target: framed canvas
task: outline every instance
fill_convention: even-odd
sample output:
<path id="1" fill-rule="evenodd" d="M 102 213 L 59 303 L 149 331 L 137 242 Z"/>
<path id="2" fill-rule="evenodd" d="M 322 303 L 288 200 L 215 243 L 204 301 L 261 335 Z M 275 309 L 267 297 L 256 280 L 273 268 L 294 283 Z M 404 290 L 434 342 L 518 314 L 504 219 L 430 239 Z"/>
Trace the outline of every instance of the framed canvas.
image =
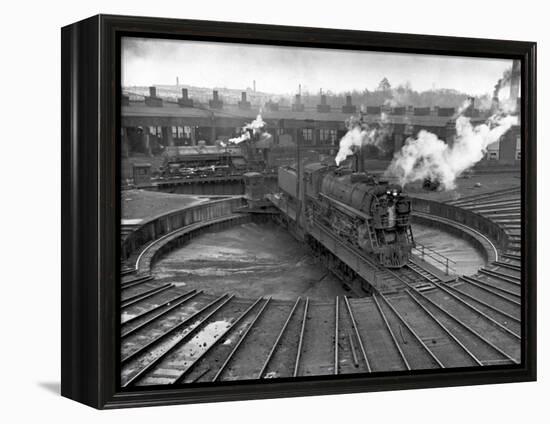
<path id="1" fill-rule="evenodd" d="M 97 408 L 109 408 L 528 381 L 536 380 L 536 43 L 526 42 L 218 22 L 99 15 L 62 28 L 62 395 Z"/>

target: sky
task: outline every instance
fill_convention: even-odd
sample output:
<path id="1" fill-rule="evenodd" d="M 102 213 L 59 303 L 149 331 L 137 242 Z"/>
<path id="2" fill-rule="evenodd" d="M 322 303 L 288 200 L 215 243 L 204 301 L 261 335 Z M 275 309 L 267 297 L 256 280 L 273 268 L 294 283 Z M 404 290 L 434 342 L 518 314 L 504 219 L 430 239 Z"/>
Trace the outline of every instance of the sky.
<path id="1" fill-rule="evenodd" d="M 364 89 L 375 90 L 382 78 L 387 77 L 393 87 L 409 82 L 415 91 L 444 88 L 454 89 L 470 95 L 491 94 L 496 83 L 504 71 L 512 66 L 512 60 L 357 51 L 271 46 L 174 40 L 148 39 L 125 37 L 122 41 L 122 86 L 175 85 L 177 76 L 180 84 L 210 88 L 219 87 L 242 89 L 252 86 L 255 79 L 257 91 L 284 95 L 297 93 L 299 83 L 304 91 L 315 93 L 320 90 L 338 93 Z"/>

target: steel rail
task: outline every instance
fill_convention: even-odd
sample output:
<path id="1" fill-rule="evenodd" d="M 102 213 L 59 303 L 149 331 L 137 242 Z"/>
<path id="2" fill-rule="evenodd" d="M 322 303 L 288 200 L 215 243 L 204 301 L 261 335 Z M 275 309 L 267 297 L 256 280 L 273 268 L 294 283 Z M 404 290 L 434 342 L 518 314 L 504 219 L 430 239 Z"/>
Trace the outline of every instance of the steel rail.
<path id="1" fill-rule="evenodd" d="M 197 311 L 193 314 L 186 318 L 182 321 L 169 329 L 146 344 L 134 352 L 128 355 L 120 361 L 122 365 L 140 355 L 145 351 L 153 346 L 163 339 L 164 339 L 185 326 L 199 315 L 226 297 L 226 294 L 224 294 L 217 298 Z"/>
<path id="2" fill-rule="evenodd" d="M 485 269 L 486 268 L 481 268 L 478 272 L 502 280 L 514 285 L 521 286 L 520 279 L 521 278 L 510 276 L 511 275 L 501 273 L 497 271 Z"/>
<path id="3" fill-rule="evenodd" d="M 520 363 L 511 356 L 495 345 L 480 334 L 453 314 L 442 307 L 438 304 L 422 294 L 421 292 L 415 291 L 418 295 L 425 299 L 426 301 L 463 327 L 467 331 L 475 336 L 480 340 L 497 352 L 511 361 L 516 364 Z M 416 302 L 426 312 L 434 317 L 434 320 L 439 321 L 433 314 L 429 311 L 411 294 L 409 290 L 405 290 Z M 473 354 L 452 334 L 453 339 L 459 342 L 460 346 L 461 346 L 472 356 Z M 473 356 L 477 362 L 483 365 L 480 360 Z"/>
<path id="4" fill-rule="evenodd" d="M 136 272 L 136 270 L 131 268 L 127 268 L 129 269 L 122 269 L 120 274 L 122 275 L 120 276 L 125 276 Z"/>
<path id="5" fill-rule="evenodd" d="M 490 216 L 505 213 L 513 214 L 521 212 L 520 205 L 500 205 L 492 207 L 470 208 L 466 208 L 469 210 L 478 214 Z"/>
<path id="6" fill-rule="evenodd" d="M 494 208 L 499 206 L 510 207 L 516 206 L 517 207 L 521 205 L 521 200 L 497 200 L 489 201 L 491 200 L 484 202 L 471 202 L 463 205 L 460 207 L 473 211 L 478 209 L 489 208 Z"/>
<path id="7" fill-rule="evenodd" d="M 291 310 L 272 347 L 257 377 L 257 379 L 263 378 L 263 375 L 277 348 L 283 335 L 284 334 L 293 315 L 301 299 L 302 298 L 298 297 Z"/>
<path id="8" fill-rule="evenodd" d="M 192 292 L 188 292 L 183 295 L 178 297 L 176 302 L 168 308 L 159 314 L 152 317 L 142 323 L 131 329 L 121 334 L 121 340 L 133 334 L 147 326 L 153 322 L 166 315 L 183 304 L 194 298 L 203 292 L 201 291 L 192 294 L 193 290 Z M 175 300 L 172 300 L 154 309 L 156 309 L 170 304 Z M 150 314 L 150 311 L 146 312 Z M 126 324 L 127 322 L 123 323 Z"/>
<path id="9" fill-rule="evenodd" d="M 521 298 L 521 293 L 519 293 L 513 290 L 511 290 L 507 288 L 506 289 L 496 285 L 491 281 L 485 281 L 481 280 L 477 277 L 469 277 L 464 275 L 458 278 L 463 278 L 469 281 L 471 280 L 472 281 L 483 286 L 486 286 L 492 289 L 494 289 L 510 295 L 516 297 Z M 515 286 L 513 287 L 517 287 L 519 286 Z"/>
<path id="10" fill-rule="evenodd" d="M 207 353 L 221 342 L 225 338 L 227 334 L 237 326 L 250 312 L 250 311 L 264 298 L 260 297 L 234 320 L 217 339 L 204 350 L 203 350 L 201 354 L 196 357 L 195 361 L 188 366 L 176 379 L 172 384 L 177 384 L 181 383 L 188 374 L 199 362 Z"/>
<path id="11" fill-rule="evenodd" d="M 497 292 L 498 288 L 492 286 L 486 287 L 481 283 L 477 283 L 476 280 L 472 281 L 467 277 L 462 276 L 458 278 L 464 282 L 464 283 L 469 284 L 479 289 L 487 292 L 503 300 L 518 306 L 521 306 L 521 303 L 502 294 Z M 520 295 L 510 292 L 505 291 L 513 296 L 520 297 Z M 496 289 L 497 290 L 493 290 L 493 288 Z M 500 289 L 503 290 L 505 289 Z"/>
<path id="12" fill-rule="evenodd" d="M 335 330 L 334 353 L 334 374 L 337 375 L 339 371 L 339 362 L 338 349 L 339 327 L 339 298 L 340 297 L 336 296 L 335 307 Z"/>
<path id="13" fill-rule="evenodd" d="M 410 261 L 413 265 L 418 267 L 422 270 L 430 275 L 435 279 L 438 281 L 442 281 L 442 279 L 438 276 L 421 265 L 416 262 L 412 261 Z M 405 267 L 412 270 L 414 273 L 420 276 L 426 280 L 430 282 L 432 282 L 433 281 L 424 276 L 418 271 L 409 265 L 411 264 L 406 264 Z"/>
<path id="14" fill-rule="evenodd" d="M 406 290 L 406 292 L 413 301 L 434 321 L 459 347 L 472 359 L 479 365 L 482 366 L 484 365 L 481 360 L 478 359 L 473 352 L 470 351 L 450 330 L 431 312 L 423 305 L 421 304 L 419 300 L 415 298 L 409 290 Z M 452 314 L 446 313 L 450 316 Z M 452 318 L 455 319 L 454 315 Z M 423 298 L 427 299 L 426 297 Z"/>
<path id="15" fill-rule="evenodd" d="M 521 336 L 516 333 L 500 323 L 489 316 L 485 313 L 469 303 L 462 299 L 458 296 L 446 288 L 442 287 L 439 283 L 434 283 L 436 286 L 458 301 L 463 304 L 468 308 L 474 311 L 495 325 L 519 340 L 521 340 Z"/>
<path id="16" fill-rule="evenodd" d="M 515 196 L 505 200 L 504 196 L 510 195 L 514 195 L 516 192 L 520 193 L 520 190 L 515 190 L 501 191 L 496 191 L 490 195 L 476 195 L 466 196 L 460 199 L 455 200 L 447 203 L 456 206 L 461 206 L 465 204 L 470 204 L 475 203 L 478 201 L 486 202 L 491 201 L 491 202 L 498 201 L 515 201 L 518 199 Z"/>
<path id="17" fill-rule="evenodd" d="M 361 350 L 363 358 L 366 364 L 368 372 L 372 372 L 371 366 L 367 356 L 365 347 L 359 331 L 351 306 L 347 297 L 344 297 L 345 302 L 352 324 L 353 328 Z"/>
<path id="18" fill-rule="evenodd" d="M 453 286 L 447 285 L 446 287 L 451 290 L 456 292 L 463 296 L 464 296 L 502 315 L 509 319 L 521 324 L 521 320 L 498 308 L 480 299 Z"/>
<path id="19" fill-rule="evenodd" d="M 484 216 L 485 217 L 489 219 L 495 218 L 508 219 L 512 219 L 518 221 L 521 216 L 521 212 L 505 212 L 501 213 L 479 213 L 478 215 Z"/>
<path id="20" fill-rule="evenodd" d="M 217 312 L 224 306 L 232 299 L 233 299 L 234 295 L 231 295 L 217 306 L 217 307 L 205 316 L 197 325 L 184 335 L 165 351 L 150 362 L 142 368 L 134 375 L 130 379 L 126 381 L 123 387 L 127 387 L 134 382 L 139 379 L 151 369 L 155 366 L 190 338 L 205 324 L 207 320 Z"/>
<path id="21" fill-rule="evenodd" d="M 415 271 L 411 268 L 407 266 L 403 267 L 395 270 L 396 274 L 399 274 L 401 278 L 405 278 L 408 282 L 412 284 L 412 283 L 416 284 L 420 282 L 426 282 L 431 283 L 431 281 L 424 276 Z"/>
<path id="22" fill-rule="evenodd" d="M 349 342 L 353 360 L 355 367 L 359 367 L 359 363 L 357 355 L 355 349 L 355 344 L 354 344 L 352 336 L 350 332 L 347 332 Z"/>
<path id="23" fill-rule="evenodd" d="M 441 322 L 410 293 L 409 290 L 405 290 L 408 294 L 432 319 L 438 325 L 442 328 L 444 332 L 454 340 L 474 361 L 480 365 L 483 365 L 479 359 L 471 352 L 465 347 L 463 343 L 458 340 L 450 330 L 446 328 L 442 322 Z M 451 313 L 445 310 L 438 305 L 418 290 L 413 286 L 406 282 L 404 283 L 416 293 L 429 302 L 445 313 L 454 320 L 458 322 L 458 318 L 454 317 Z M 468 327 L 461 322 L 462 325 L 468 328 L 469 331 L 475 331 Z M 394 274 L 398 278 L 400 277 Z M 390 273 L 394 273 L 390 271 Z"/>
<path id="24" fill-rule="evenodd" d="M 212 382 L 216 381 L 223 372 L 233 357 L 236 352 L 251 330 L 256 322 L 260 317 L 271 300 L 269 297 L 265 302 L 243 334 L 238 341 L 227 357 L 222 365 L 213 378 Z"/>
<path id="25" fill-rule="evenodd" d="M 186 296 L 197 291 L 193 289 L 188 291 L 158 305 L 154 307 L 139 314 L 133 316 L 124 321 L 121 320 L 121 326 L 123 326 L 141 318 L 157 311 L 163 307 L 170 305 L 173 302 L 177 301 Z"/>
<path id="26" fill-rule="evenodd" d="M 386 316 L 381 307 L 377 299 L 376 294 L 373 294 L 373 299 L 378 310 L 392 339 L 394 344 L 398 351 L 403 362 L 408 370 L 411 369 L 409 364 L 390 326 Z"/>
<path id="27" fill-rule="evenodd" d="M 129 281 L 121 282 L 120 286 L 122 290 L 139 285 L 140 285 L 153 280 L 153 278 L 151 275 L 147 275 L 141 277 L 130 280 Z"/>
<path id="28" fill-rule="evenodd" d="M 508 194 L 511 194 L 516 192 L 520 193 L 522 188 L 514 188 L 498 190 L 491 193 L 487 193 L 467 196 L 454 200 L 447 202 L 447 204 L 456 205 L 464 203 L 469 203 L 481 200 L 498 197 Z"/>
<path id="29" fill-rule="evenodd" d="M 500 267 L 507 268 L 512 270 L 521 272 L 521 266 L 504 262 L 498 261 L 491 263 Z"/>
<path id="30" fill-rule="evenodd" d="M 521 261 L 521 255 L 517 255 L 509 253 L 504 253 L 500 256 L 504 256 L 502 257 L 514 260 Z"/>
<path id="31" fill-rule="evenodd" d="M 309 302 L 309 297 L 307 297 L 306 300 L 302 321 L 302 323 L 299 340 L 297 353 L 296 357 L 294 370 L 293 377 L 294 377 L 298 376 L 300 359 L 301 359 L 301 354 L 303 343 L 303 342 L 305 331 L 307 317 Z"/>
<path id="32" fill-rule="evenodd" d="M 121 303 L 132 301 L 142 296 L 147 295 L 159 289 L 167 286 L 171 284 L 172 283 L 166 283 L 160 286 L 156 286 L 152 288 L 149 288 L 133 295 L 123 298 L 121 296 Z"/>
<path id="33" fill-rule="evenodd" d="M 174 284 L 168 283 L 161 286 L 153 288 L 153 289 L 145 291 L 136 295 L 121 300 L 121 308 L 126 308 L 144 300 L 148 299 L 156 295 L 169 289 L 174 287 Z"/>
<path id="34" fill-rule="evenodd" d="M 402 316 L 386 297 L 382 294 L 380 294 L 381 297 L 387 305 L 394 313 L 399 319 L 402 323 L 415 338 L 417 341 L 423 348 L 432 358 L 436 362 L 440 368 L 445 368 L 444 364 L 438 359 L 435 353 L 431 351 L 414 330 L 405 320 Z"/>

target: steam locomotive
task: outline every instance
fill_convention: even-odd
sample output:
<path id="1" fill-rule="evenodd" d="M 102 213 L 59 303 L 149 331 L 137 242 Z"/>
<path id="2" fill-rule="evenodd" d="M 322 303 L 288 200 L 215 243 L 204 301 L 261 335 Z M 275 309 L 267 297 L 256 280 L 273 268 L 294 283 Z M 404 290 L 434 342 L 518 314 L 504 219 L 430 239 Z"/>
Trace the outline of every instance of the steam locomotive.
<path id="1" fill-rule="evenodd" d="M 163 162 L 160 171 L 162 178 L 184 178 L 214 176 L 241 175 L 246 172 L 275 172 L 277 167 L 293 162 L 296 148 L 292 146 L 267 145 L 258 147 L 251 142 L 244 142 L 238 145 L 231 145 L 224 147 L 217 145 L 207 145 L 166 147 L 163 156 Z"/>
<path id="2" fill-rule="evenodd" d="M 304 166 L 302 187 L 296 184 L 297 172 L 289 167 L 279 169 L 279 185 L 285 196 L 303 211 L 305 219 L 305 229 L 313 225 L 318 225 L 328 229 L 340 239 L 372 257 L 381 265 L 388 268 L 400 268 L 408 263 L 414 241 L 410 223 L 411 207 L 411 199 L 403 194 L 400 186 L 378 179 L 374 176 L 363 172 L 353 172 L 348 168 L 339 168 L 318 163 L 312 163 Z"/>

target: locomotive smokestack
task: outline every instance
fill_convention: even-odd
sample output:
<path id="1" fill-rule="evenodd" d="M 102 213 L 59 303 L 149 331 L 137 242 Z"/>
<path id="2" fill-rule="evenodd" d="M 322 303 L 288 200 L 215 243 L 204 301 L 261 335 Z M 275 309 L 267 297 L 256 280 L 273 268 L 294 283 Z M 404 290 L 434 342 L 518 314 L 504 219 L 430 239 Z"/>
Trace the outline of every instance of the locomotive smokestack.
<path id="1" fill-rule="evenodd" d="M 360 173 L 361 173 L 365 172 L 364 163 L 364 148 L 360 147 L 355 154 L 355 172 Z"/>

